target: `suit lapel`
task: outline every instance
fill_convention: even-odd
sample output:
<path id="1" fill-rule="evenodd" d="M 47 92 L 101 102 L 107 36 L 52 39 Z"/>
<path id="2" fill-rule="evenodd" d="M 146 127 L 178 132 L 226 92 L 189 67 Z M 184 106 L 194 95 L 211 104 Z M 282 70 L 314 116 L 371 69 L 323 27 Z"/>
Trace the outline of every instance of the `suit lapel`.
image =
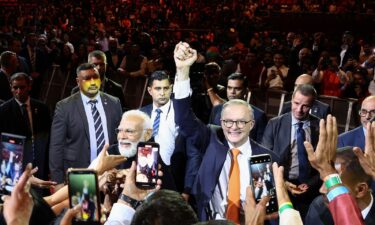
<path id="1" fill-rule="evenodd" d="M 111 135 L 115 129 L 115 127 L 112 127 L 112 123 L 110 122 L 111 114 L 111 108 L 109 104 L 110 102 L 108 98 L 102 93 L 104 92 L 100 92 L 100 96 L 101 98 L 102 104 L 105 114 L 107 122 L 107 131 L 109 140 L 112 144 L 112 139 Z"/>
<path id="2" fill-rule="evenodd" d="M 90 139 L 89 128 L 87 118 L 83 103 L 80 92 L 78 92 L 73 96 L 76 108 L 78 109 L 79 115 L 83 124 L 86 136 L 90 143 Z M 73 111 L 75 110 L 73 109 L 72 109 Z"/>

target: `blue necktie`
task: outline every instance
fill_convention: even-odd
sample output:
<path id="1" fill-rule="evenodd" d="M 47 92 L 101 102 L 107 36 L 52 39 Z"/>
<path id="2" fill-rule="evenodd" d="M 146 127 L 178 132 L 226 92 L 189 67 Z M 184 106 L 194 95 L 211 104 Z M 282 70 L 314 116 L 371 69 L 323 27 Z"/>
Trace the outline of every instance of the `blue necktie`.
<path id="1" fill-rule="evenodd" d="M 156 109 L 155 112 L 157 113 L 153 124 L 153 128 L 152 137 L 154 137 L 158 134 L 160 122 L 160 115 L 162 111 L 160 110 L 162 109 Z"/>
<path id="2" fill-rule="evenodd" d="M 304 146 L 305 136 L 305 132 L 303 128 L 303 123 L 301 122 L 299 122 L 296 134 L 297 146 L 298 155 L 299 169 L 299 181 L 303 183 L 307 181 L 308 177 L 308 160 L 305 147 Z"/>
<path id="3" fill-rule="evenodd" d="M 89 102 L 91 105 L 91 110 L 94 122 L 95 133 L 97 146 L 97 154 L 99 154 L 103 147 L 105 142 L 104 133 L 101 118 L 96 106 L 97 100 L 90 100 Z"/>

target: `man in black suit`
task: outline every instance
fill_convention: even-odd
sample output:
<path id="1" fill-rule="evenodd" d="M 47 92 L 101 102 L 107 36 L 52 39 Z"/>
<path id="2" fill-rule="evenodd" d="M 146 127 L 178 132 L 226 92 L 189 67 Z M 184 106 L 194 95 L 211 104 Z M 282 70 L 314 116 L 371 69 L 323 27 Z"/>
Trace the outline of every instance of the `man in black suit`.
<path id="1" fill-rule="evenodd" d="M 18 62 L 17 57 L 15 53 L 10 51 L 4 51 L 0 56 L 0 63 L 1 67 L 0 74 L 0 98 L 1 100 L 6 101 L 12 98 L 12 91 L 11 93 L 9 82 L 11 75 L 16 72 L 18 66 Z"/>
<path id="2" fill-rule="evenodd" d="M 58 183 L 57 189 L 63 185 L 66 170 L 71 167 L 80 168 L 87 167 L 97 156 L 98 152 L 100 152 L 105 143 L 112 144 L 116 142 L 115 129 L 120 122 L 122 111 L 119 99 L 99 91 L 101 84 L 100 76 L 98 70 L 94 64 L 84 63 L 77 68 L 77 81 L 80 91 L 57 103 L 51 130 L 50 149 L 50 157 L 49 162 L 51 173 L 51 178 Z"/>
<path id="3" fill-rule="evenodd" d="M 32 87 L 31 96 L 35 98 L 38 98 L 42 87 L 42 83 L 44 78 L 45 73 L 48 68 L 47 56 L 44 53 L 44 52 L 37 47 L 37 35 L 34 33 L 29 33 L 26 38 L 26 47 L 22 49 L 19 53 L 19 55 L 25 58 L 29 68 L 30 68 L 30 73 L 29 75 L 33 78 L 33 82 Z"/>
<path id="4" fill-rule="evenodd" d="M 34 166 L 39 168 L 35 176 L 44 180 L 48 179 L 48 147 L 51 121 L 50 112 L 46 104 L 30 97 L 29 93 L 31 89 L 31 79 L 26 73 L 15 73 L 10 79 L 10 85 L 14 97 L 0 106 L 0 132 L 6 132 L 26 136 L 26 141 L 23 158 L 23 166 L 31 162 Z"/>
<path id="5" fill-rule="evenodd" d="M 244 100 L 248 90 L 246 86 L 247 82 L 247 78 L 243 74 L 239 73 L 232 73 L 227 79 L 227 86 L 226 91 L 228 100 L 236 99 L 240 99 Z M 250 133 L 250 138 L 260 143 L 262 140 L 264 130 L 267 124 L 267 119 L 265 113 L 260 109 L 252 105 L 251 105 L 254 115 L 255 124 L 253 128 Z M 220 125 L 221 112 L 224 104 L 220 104 L 212 108 L 209 124 Z"/>
<path id="6" fill-rule="evenodd" d="M 355 200 L 360 209 L 366 225 L 370 225 L 375 224 L 375 205 L 373 199 L 372 191 L 370 187 L 371 177 L 365 173 L 357 157 L 353 152 L 351 147 L 349 148 L 345 148 L 339 149 L 336 155 L 335 164 L 336 169 L 339 174 L 343 184 L 348 188 L 351 195 Z M 306 216 L 305 225 L 332 225 L 334 224 L 332 216 L 328 208 L 328 201 L 325 196 L 327 193 L 325 186 L 322 186 L 321 191 L 323 195 L 317 197 L 312 203 Z"/>
<path id="7" fill-rule="evenodd" d="M 318 172 L 312 168 L 307 158 L 306 150 L 303 145 L 303 141 L 309 141 L 315 147 L 319 136 L 319 119 L 309 113 L 312 106 L 316 98 L 317 94 L 313 86 L 304 84 L 296 87 L 292 97 L 292 111 L 275 118 L 271 119 L 268 123 L 263 136 L 262 144 L 276 153 L 280 155 L 280 163 L 285 169 L 285 178 L 288 190 L 292 193 L 291 199 L 296 208 L 300 211 L 302 218 L 304 218 L 310 203 L 319 193 L 319 189 L 321 183 Z"/>
<path id="8" fill-rule="evenodd" d="M 165 71 L 154 71 L 151 75 L 148 81 L 148 93 L 152 96 L 153 103 L 142 107 L 140 110 L 150 116 L 153 126 L 153 138 L 160 146 L 160 155 L 162 160 L 162 164 L 164 164 L 164 170 L 168 170 L 174 176 L 164 180 L 168 182 L 169 186 L 175 186 L 172 190 L 177 190 L 186 194 L 190 193 L 192 181 L 190 185 L 185 182 L 189 183 L 185 176 L 186 157 L 185 148 L 185 139 L 179 134 L 177 125 L 175 123 L 175 113 L 173 103 L 171 100 L 172 86 L 169 76 Z M 160 110 L 159 117 L 158 116 L 158 110 Z M 158 124 L 156 127 L 156 120 Z M 198 165 L 194 165 L 195 168 Z"/>
<path id="9" fill-rule="evenodd" d="M 310 110 L 310 114 L 314 115 L 320 119 L 326 119 L 327 115 L 330 114 L 330 107 L 329 105 L 318 100 L 315 100 Z M 306 84 L 313 85 L 313 80 L 311 75 L 307 74 L 302 74 L 296 79 L 295 84 L 295 88 L 299 85 Z M 283 114 L 291 111 L 291 102 L 289 101 L 284 103 L 282 109 L 281 114 Z"/>
<path id="10" fill-rule="evenodd" d="M 100 76 L 101 82 L 100 90 L 110 95 L 117 97 L 120 101 L 123 111 L 125 111 L 126 107 L 125 100 L 121 85 L 106 77 L 107 67 L 107 60 L 106 56 L 103 51 L 96 50 L 91 52 L 90 52 L 88 56 L 88 63 L 94 64 L 97 68 L 99 72 Z M 72 89 L 71 94 L 73 94 L 79 91 L 79 87 L 77 86 Z"/>
<path id="11" fill-rule="evenodd" d="M 16 38 L 13 38 L 9 41 L 8 46 L 8 50 L 13 52 L 16 53 L 19 65 L 18 64 L 17 72 L 23 72 L 27 74 L 30 74 L 30 69 L 25 58 L 19 55 L 18 55 L 22 49 L 22 45 L 20 40 Z"/>

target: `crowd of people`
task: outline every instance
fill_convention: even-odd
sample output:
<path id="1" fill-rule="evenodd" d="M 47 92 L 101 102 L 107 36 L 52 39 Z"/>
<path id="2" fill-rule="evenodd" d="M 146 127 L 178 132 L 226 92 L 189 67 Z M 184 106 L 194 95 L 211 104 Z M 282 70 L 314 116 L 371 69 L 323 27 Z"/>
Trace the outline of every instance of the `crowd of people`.
<path id="1" fill-rule="evenodd" d="M 371 1 L 333 1 L 323 4 L 319 1 L 231 1 L 218 3 L 214 1 L 109 1 L 86 0 L 82 1 L 55 1 L 51 4 L 41 1 L 39 5 L 16 7 L 12 11 L 1 7 L 0 58 L 0 132 L 25 136 L 22 166 L 25 172 L 21 177 L 17 174 L 18 183 L 10 196 L 5 199 L 3 214 L 7 224 L 70 224 L 75 215 L 83 213 L 81 204 L 67 211 L 69 205 L 66 171 L 70 168 L 91 168 L 98 173 L 102 207 L 101 223 L 109 224 L 254 224 L 274 223 L 278 221 L 282 224 L 372 224 L 375 216 L 372 191 L 374 175 L 375 146 L 375 84 L 374 80 L 375 56 L 373 36 L 347 31 L 338 34 L 298 32 L 276 32 L 262 28 L 262 11 L 344 12 L 350 7 L 359 12 L 371 13 Z M 359 127 L 338 135 L 335 116 L 331 114 L 330 106 L 318 100 L 319 95 L 358 99 L 354 110 L 358 113 Z M 291 93 L 291 99 L 282 106 L 281 115 L 269 119 L 263 110 L 249 103 L 255 93 L 263 94 L 270 90 L 281 90 Z M 264 154 L 270 155 L 275 165 L 255 179 L 248 167 L 250 157 Z M 161 149 L 141 158 L 137 166 L 137 145 L 141 142 L 157 142 Z M 65 90 L 52 104 L 46 104 L 46 95 L 54 96 L 59 90 L 51 82 L 57 69 L 66 79 L 60 86 Z M 138 176 L 157 183 L 154 189 L 139 188 L 135 181 L 137 169 L 152 174 L 152 179 Z M 266 216 L 267 194 L 276 189 L 279 208 L 279 219 L 275 213 Z M 144 88 L 152 103 L 141 106 L 133 100 L 142 94 Z M 46 214 L 42 219 L 37 215 L 42 211 Z M 251 183 L 255 185 L 254 189 L 248 188 Z"/>
<path id="2" fill-rule="evenodd" d="M 317 118 L 309 113 L 317 95 L 313 86 L 307 83 L 296 85 L 291 103 L 291 111 L 271 120 L 265 128 L 261 145 L 250 138 L 250 132 L 256 123 L 252 107 L 245 100 L 234 98 L 223 104 L 221 111 L 221 126 L 208 126 L 196 117 L 190 107 L 191 101 L 190 68 L 197 59 L 197 52 L 186 43 L 182 42 L 175 46 L 174 56 L 176 75 L 173 91 L 175 100 L 170 100 L 172 89 L 168 75 L 160 70 L 152 74 L 148 90 L 154 101 L 150 117 L 146 110 L 129 110 L 122 115 L 116 130 L 118 143 L 112 145 L 102 144 L 109 134 L 103 134 L 103 128 L 107 127 L 105 112 L 100 110 L 112 98 L 117 100 L 117 107 L 121 108 L 120 100 L 99 91 L 101 78 L 96 64 L 84 63 L 77 68 L 78 92 L 59 102 L 58 110 L 66 110 L 74 99 L 81 99 L 75 106 L 84 108 L 81 113 L 86 114 L 87 120 L 74 123 L 88 122 L 87 137 L 81 137 L 80 141 L 93 143 L 86 151 L 90 158 L 81 160 L 83 148 L 69 141 L 71 137 L 68 131 L 61 134 L 65 140 L 60 150 L 56 146 L 50 145 L 52 152 L 62 151 L 63 167 L 69 160 L 73 167 L 88 167 L 96 171 L 99 178 L 99 189 L 103 194 L 101 222 L 107 224 L 198 224 L 240 224 L 261 224 L 278 221 L 282 224 L 372 224 L 375 213 L 370 185 L 375 177 L 375 125 L 372 121 L 375 102 L 374 96 L 367 97 L 362 103 L 363 125 L 362 130 L 366 129 L 365 145 L 362 149 L 356 145 L 347 143 L 344 148 L 336 149 L 343 136 L 338 136 L 336 118 L 330 115 L 317 124 Z M 3 216 L 7 224 L 17 225 L 34 224 L 71 224 L 76 215 L 84 214 L 84 205 L 79 204 L 68 210 L 69 198 L 68 184 L 45 181 L 36 178 L 29 162 L 10 196 L 4 198 Z M 155 188 L 141 188 L 136 185 L 136 166 L 137 143 L 149 140 L 156 141 L 161 145 L 158 178 Z M 262 176 L 270 183 L 273 179 L 279 208 L 278 213 L 265 214 L 270 196 L 260 196 L 261 201 L 254 195 L 258 190 L 249 186 L 251 178 L 248 163 L 249 157 L 269 154 L 274 162 L 272 167 L 273 175 L 269 164 L 265 169 L 268 174 Z M 176 153 L 185 153 L 187 157 L 185 179 L 184 190 L 178 192 L 178 179 L 174 180 L 176 166 L 185 160 L 176 161 Z M 73 116 L 66 112 L 53 118 L 60 120 L 66 117 L 65 122 L 52 123 L 61 131 L 74 124 L 66 123 Z M 46 187 L 55 186 L 55 193 L 44 196 L 37 190 Z M 183 152 L 179 148 L 170 153 L 170 144 L 185 143 Z M 178 128 L 179 141 L 174 142 L 176 131 L 170 133 L 171 124 Z M 53 172 L 64 177 L 64 168 L 55 168 Z M 27 78 L 16 73 L 15 75 L 27 85 Z M 82 193 L 88 187 L 83 184 Z M 162 135 L 171 135 L 169 139 Z M 41 210 L 45 216 L 40 217 Z M 74 153 L 75 157 L 67 158 Z M 95 129 L 90 131 L 90 125 Z"/>

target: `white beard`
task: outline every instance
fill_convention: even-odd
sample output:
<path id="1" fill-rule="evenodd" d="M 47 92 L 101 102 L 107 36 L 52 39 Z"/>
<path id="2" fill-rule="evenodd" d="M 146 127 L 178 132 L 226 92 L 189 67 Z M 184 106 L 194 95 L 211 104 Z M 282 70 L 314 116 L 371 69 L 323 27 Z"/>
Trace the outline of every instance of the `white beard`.
<path id="1" fill-rule="evenodd" d="M 136 155 L 138 142 L 134 142 L 128 141 L 120 140 L 118 146 L 119 151 L 121 155 L 128 158 L 133 157 Z M 123 147 L 122 148 L 121 143 L 129 143 L 132 145 L 129 147 Z"/>

